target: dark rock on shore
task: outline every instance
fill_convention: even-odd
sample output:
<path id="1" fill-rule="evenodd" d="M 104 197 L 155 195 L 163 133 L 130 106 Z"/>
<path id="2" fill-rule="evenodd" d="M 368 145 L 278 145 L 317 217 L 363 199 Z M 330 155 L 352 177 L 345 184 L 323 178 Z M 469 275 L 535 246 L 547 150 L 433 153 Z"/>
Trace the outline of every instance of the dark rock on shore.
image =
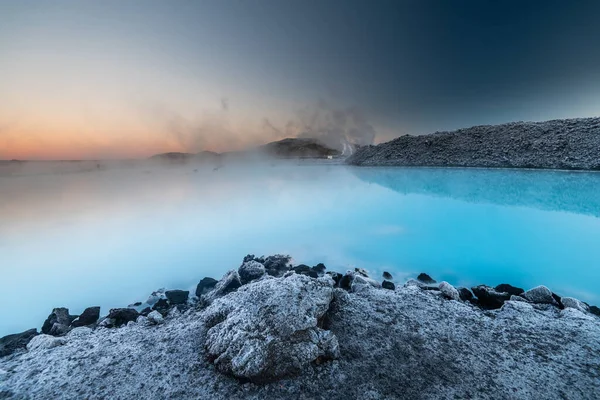
<path id="1" fill-rule="evenodd" d="M 170 306 L 167 300 L 165 299 L 160 299 L 152 306 L 152 310 L 153 310 L 157 311 L 163 315 L 163 316 L 167 314 L 170 308 Z"/>
<path id="2" fill-rule="evenodd" d="M 113 320 L 116 327 L 126 324 L 129 322 L 136 321 L 139 315 L 139 314 L 135 309 L 129 308 L 118 308 L 114 309 L 111 309 L 107 318 Z"/>
<path id="3" fill-rule="evenodd" d="M 600 170 L 600 160 L 597 155 L 600 144 L 600 118 L 579 118 L 536 122 L 516 122 L 499 125 L 476 126 L 451 132 L 437 132 L 433 134 L 413 136 L 407 135 L 379 145 L 362 147 L 346 160 L 347 164 L 365 166 L 425 166 L 458 167 L 528 168 Z"/>
<path id="4" fill-rule="evenodd" d="M 213 289 L 218 282 L 217 280 L 209 277 L 205 277 L 198 283 L 195 294 L 198 297 L 209 292 L 209 291 Z"/>
<path id="5" fill-rule="evenodd" d="M 316 272 L 319 276 L 323 276 L 321 275 L 325 274 L 326 266 L 322 263 L 318 263 L 317 265 L 312 268 L 312 270 Z"/>
<path id="6" fill-rule="evenodd" d="M 393 278 L 391 274 L 389 272 L 385 271 L 383 273 L 383 278 L 386 280 L 390 280 L 390 282 Z"/>
<path id="7" fill-rule="evenodd" d="M 472 292 L 467 288 L 462 287 L 457 289 L 459 294 L 460 300 L 465 301 L 469 301 L 473 300 L 474 297 Z"/>
<path id="8" fill-rule="evenodd" d="M 311 267 L 307 265 L 303 264 L 300 264 L 296 266 L 291 269 L 295 270 L 293 271 L 299 274 L 307 274 L 311 269 Z"/>
<path id="9" fill-rule="evenodd" d="M 27 345 L 31 340 L 34 336 L 38 335 L 37 329 L 31 329 L 21 333 L 13 334 L 5 336 L 0 339 L 0 357 L 4 357 L 9 355 L 21 349 L 25 349 Z"/>
<path id="10" fill-rule="evenodd" d="M 73 319 L 72 318 L 67 308 L 62 307 L 60 308 L 55 308 L 45 321 L 41 329 L 42 333 L 57 336 L 67 333 L 69 327 Z"/>
<path id="11" fill-rule="evenodd" d="M 85 309 L 83 313 L 71 323 L 71 327 L 79 327 L 84 326 L 91 325 L 97 322 L 100 316 L 100 307 L 90 307 Z"/>
<path id="12" fill-rule="evenodd" d="M 484 285 L 481 285 L 471 288 L 472 291 L 477 298 L 478 299 L 477 303 L 483 308 L 492 309 L 497 309 L 501 307 L 507 301 L 511 299 L 511 295 L 505 292 L 498 292 L 494 289 L 488 286 Z"/>
<path id="13" fill-rule="evenodd" d="M 343 289 L 348 291 L 351 290 L 352 284 L 354 278 L 353 274 L 346 273 L 340 280 L 339 283 L 339 287 Z"/>
<path id="14" fill-rule="evenodd" d="M 330 271 L 325 274 L 329 275 L 333 279 L 336 287 L 339 287 L 340 282 L 343 276 L 342 274 L 337 272 Z"/>
<path id="15" fill-rule="evenodd" d="M 429 275 L 425 273 L 421 273 L 417 276 L 417 280 L 426 284 L 433 284 L 437 282 L 429 276 Z"/>
<path id="16" fill-rule="evenodd" d="M 167 299 L 171 305 L 178 305 L 187 303 L 187 301 L 189 297 L 189 291 L 179 290 L 169 290 L 165 292 Z"/>
<path id="17" fill-rule="evenodd" d="M 384 280 L 382 283 L 382 288 L 390 290 L 395 290 L 395 284 L 392 282 L 388 280 Z"/>
<path id="18" fill-rule="evenodd" d="M 238 273 L 242 284 L 246 284 L 252 281 L 260 278 L 265 275 L 266 271 L 264 265 L 255 260 L 251 260 L 243 263 L 238 269 Z"/>
<path id="19" fill-rule="evenodd" d="M 273 276 L 278 277 L 282 276 L 285 272 L 289 271 L 291 267 L 290 264 L 291 257 L 287 255 L 274 255 L 274 256 L 265 257 L 264 261 L 257 259 L 257 261 L 261 262 L 265 267 L 267 274 Z"/>
<path id="20" fill-rule="evenodd" d="M 368 273 L 365 269 L 356 267 L 355 270 L 356 273 L 364 277 L 369 277 Z"/>
<path id="21" fill-rule="evenodd" d="M 600 316 L 600 308 L 597 306 L 589 306 L 589 312 L 595 315 Z"/>
<path id="22" fill-rule="evenodd" d="M 496 292 L 504 292 L 509 294 L 512 295 L 518 296 L 524 293 L 524 289 L 517 287 L 515 287 L 509 284 L 500 284 L 495 287 Z"/>

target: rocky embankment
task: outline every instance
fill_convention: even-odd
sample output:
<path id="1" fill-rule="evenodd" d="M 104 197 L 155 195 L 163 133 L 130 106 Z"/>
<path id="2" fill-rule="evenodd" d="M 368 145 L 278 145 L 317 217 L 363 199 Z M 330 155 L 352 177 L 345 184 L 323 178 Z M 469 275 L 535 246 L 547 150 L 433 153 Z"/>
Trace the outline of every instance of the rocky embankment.
<path id="1" fill-rule="evenodd" d="M 559 297 L 543 285 L 526 291 L 507 284 L 491 287 L 456 288 L 446 282 L 437 283 L 425 273 L 397 287 L 389 273 L 384 273 L 383 282 L 371 278 L 360 268 L 344 273 L 328 272 L 324 266 L 291 265 L 289 256 L 246 257 L 239 269 L 229 271 L 220 281 L 206 277 L 199 282 L 194 296 L 183 290 L 155 291 L 146 302 L 112 310 L 101 319 L 99 307 L 91 307 L 79 316 L 70 315 L 66 308 L 55 308 L 44 323 L 40 335 L 36 329 L 0 339 L 0 398 L 19 399 L 162 399 L 166 398 L 225 399 L 549 399 L 600 399 L 600 310 L 573 298 Z"/>
<path id="2" fill-rule="evenodd" d="M 439 132 L 428 135 L 414 136 L 406 135 L 386 143 L 361 148 L 346 160 L 348 164 L 362 166 L 422 166 L 457 167 L 523 168 L 595 170 L 600 170 L 600 118 L 582 118 L 536 122 L 517 122 L 491 126 L 477 126 L 450 132 Z"/>

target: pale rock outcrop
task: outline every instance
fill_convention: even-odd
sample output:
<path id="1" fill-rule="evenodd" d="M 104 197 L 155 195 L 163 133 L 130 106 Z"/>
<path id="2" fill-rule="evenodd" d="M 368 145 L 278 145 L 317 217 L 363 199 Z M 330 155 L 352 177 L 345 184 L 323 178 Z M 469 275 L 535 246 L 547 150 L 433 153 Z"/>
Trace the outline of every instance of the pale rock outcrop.
<path id="1" fill-rule="evenodd" d="M 308 364 L 318 359 L 331 359 L 339 356 L 339 349 L 337 339 L 331 332 L 319 328 L 319 321 L 325 314 L 333 297 L 333 280 L 324 278 L 314 279 L 297 273 L 286 277 L 267 279 L 245 286 L 226 296 L 215 300 L 206 310 L 204 319 L 207 330 L 204 346 L 208 356 L 219 370 L 236 377 L 250 379 L 256 381 L 267 381 L 297 373 Z"/>

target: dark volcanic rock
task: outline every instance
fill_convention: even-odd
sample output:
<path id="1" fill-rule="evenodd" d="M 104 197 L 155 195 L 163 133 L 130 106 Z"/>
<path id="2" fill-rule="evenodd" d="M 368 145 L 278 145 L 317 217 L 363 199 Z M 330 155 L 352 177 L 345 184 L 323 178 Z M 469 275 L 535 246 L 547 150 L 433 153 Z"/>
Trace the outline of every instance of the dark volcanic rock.
<path id="1" fill-rule="evenodd" d="M 339 283 L 339 287 L 348 291 L 351 290 L 352 284 L 354 278 L 353 274 L 347 273 L 340 279 Z"/>
<path id="2" fill-rule="evenodd" d="M 421 273 L 417 276 L 417 280 L 426 284 L 433 284 L 437 282 L 429 276 L 429 275 L 425 273 Z"/>
<path id="3" fill-rule="evenodd" d="M 471 288 L 472 291 L 478 299 L 478 303 L 481 307 L 489 309 L 496 309 L 501 308 L 505 301 L 510 300 L 511 295 L 507 293 L 502 292 L 498 292 L 494 289 L 490 287 L 484 285 L 481 285 Z"/>
<path id="4" fill-rule="evenodd" d="M 315 271 L 311 269 L 312 270 L 308 271 L 309 272 L 303 275 L 306 275 L 312 278 L 318 278 L 319 276 L 319 274 Z"/>
<path id="5" fill-rule="evenodd" d="M 292 257 L 285 255 L 275 255 L 273 256 L 266 257 L 262 263 L 265 267 L 267 274 L 277 277 L 282 276 L 286 272 L 290 270 L 290 266 L 289 263 Z M 258 258 L 257 261 L 261 262 Z"/>
<path id="6" fill-rule="evenodd" d="M 0 338 L 0 357 L 8 356 L 9 355 L 20 349 L 24 349 L 34 336 L 38 334 L 36 329 L 31 329 L 21 333 L 8 335 Z"/>
<path id="7" fill-rule="evenodd" d="M 331 276 L 334 281 L 336 286 L 339 286 L 339 283 L 343 276 L 342 274 L 337 272 L 331 271 L 330 271 L 326 273 L 326 274 Z"/>
<path id="8" fill-rule="evenodd" d="M 260 278 L 265 275 L 266 271 L 264 265 L 259 262 L 254 260 L 250 260 L 243 263 L 238 269 L 238 273 L 242 284 L 246 284 L 252 281 Z"/>
<path id="9" fill-rule="evenodd" d="M 520 168 L 540 168 L 600 170 L 600 159 L 597 152 L 600 147 L 600 118 L 579 118 L 536 122 L 515 122 L 491 126 L 477 126 L 450 132 L 438 132 L 428 135 L 406 135 L 376 146 L 364 146 L 349 157 L 346 162 L 353 165 L 418 166 Z"/>
<path id="10" fill-rule="evenodd" d="M 171 305 L 185 304 L 187 301 L 189 297 L 189 291 L 177 290 L 169 290 L 165 292 L 165 297 L 166 295 L 167 299 Z"/>
<path id="11" fill-rule="evenodd" d="M 519 296 L 520 295 L 524 292 L 524 289 L 517 287 L 515 287 L 509 284 L 500 284 L 495 287 L 496 292 L 505 292 L 511 295 Z"/>
<path id="12" fill-rule="evenodd" d="M 95 306 L 97 307 L 92 307 L 86 308 L 82 314 L 70 324 L 73 327 L 78 327 L 85 326 L 93 324 L 97 322 L 100 316 L 100 306 Z"/>
<path id="13" fill-rule="evenodd" d="M 68 308 L 55 308 L 45 321 L 42 327 L 42 333 L 46 334 L 57 335 L 64 334 L 70 325 L 72 320 Z"/>
<path id="14" fill-rule="evenodd" d="M 600 308 L 596 306 L 589 306 L 589 312 L 595 315 L 600 316 Z"/>
<path id="15" fill-rule="evenodd" d="M 552 295 L 552 296 L 559 308 L 560 309 L 564 309 L 565 307 L 562 302 L 562 300 L 561 296 L 558 295 L 553 292 Z"/>
<path id="16" fill-rule="evenodd" d="M 152 308 L 148 307 L 144 308 L 140 313 L 140 315 L 145 316 L 147 316 L 153 311 Z"/>
<path id="17" fill-rule="evenodd" d="M 196 296 L 200 297 L 202 295 L 207 293 L 215 287 L 215 286 L 218 282 L 217 280 L 209 277 L 204 277 L 198 284 L 196 290 Z"/>
<path id="18" fill-rule="evenodd" d="M 384 280 L 382 283 L 382 288 L 391 290 L 395 290 L 395 284 L 392 282 L 388 280 Z"/>
<path id="19" fill-rule="evenodd" d="M 299 274 L 307 274 L 311 269 L 312 268 L 307 265 L 303 264 L 300 264 L 292 268 L 294 271 L 295 272 Z"/>
<path id="20" fill-rule="evenodd" d="M 385 271 L 383 273 L 383 278 L 386 280 L 392 280 L 393 278 L 391 274 L 389 272 Z"/>
<path id="21" fill-rule="evenodd" d="M 326 269 L 326 267 L 323 263 L 319 263 L 311 269 L 316 272 L 320 275 L 320 276 L 324 274 Z"/>
<path id="22" fill-rule="evenodd" d="M 471 301 L 473 298 L 474 297 L 472 292 L 467 288 L 462 287 L 457 289 L 458 290 L 460 299 L 464 301 Z"/>
<path id="23" fill-rule="evenodd" d="M 115 309 L 111 309 L 107 318 L 114 320 L 114 325 L 118 327 L 132 321 L 136 321 L 139 314 L 135 309 L 129 308 L 117 308 Z"/>
<path id="24" fill-rule="evenodd" d="M 170 306 L 167 300 L 165 299 L 160 299 L 153 305 L 152 310 L 156 310 L 164 316 L 169 312 Z"/>

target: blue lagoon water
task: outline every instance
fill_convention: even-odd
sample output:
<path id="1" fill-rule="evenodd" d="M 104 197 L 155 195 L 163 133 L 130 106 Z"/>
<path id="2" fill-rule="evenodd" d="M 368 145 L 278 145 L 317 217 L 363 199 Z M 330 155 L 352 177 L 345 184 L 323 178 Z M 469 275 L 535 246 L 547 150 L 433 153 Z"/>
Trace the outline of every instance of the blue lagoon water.
<path id="1" fill-rule="evenodd" d="M 91 305 L 102 305 L 104 314 L 111 308 L 145 300 L 150 292 L 160 287 L 192 289 L 203 276 L 221 277 L 228 269 L 236 268 L 245 254 L 290 253 L 298 263 L 316 264 L 323 261 L 329 269 L 342 271 L 359 265 L 378 277 L 387 269 L 398 283 L 423 272 L 456 285 L 495 284 L 506 282 L 526 288 L 544 284 L 560 295 L 570 295 L 592 303 L 600 303 L 600 173 L 467 169 L 403 168 L 356 168 L 339 165 L 286 163 L 248 167 L 228 166 L 221 169 L 184 167 L 109 169 L 104 171 L 59 174 L 39 173 L 22 176 L 0 176 L 0 305 L 0 335 L 40 326 L 53 307 L 66 306 L 75 314 Z"/>

